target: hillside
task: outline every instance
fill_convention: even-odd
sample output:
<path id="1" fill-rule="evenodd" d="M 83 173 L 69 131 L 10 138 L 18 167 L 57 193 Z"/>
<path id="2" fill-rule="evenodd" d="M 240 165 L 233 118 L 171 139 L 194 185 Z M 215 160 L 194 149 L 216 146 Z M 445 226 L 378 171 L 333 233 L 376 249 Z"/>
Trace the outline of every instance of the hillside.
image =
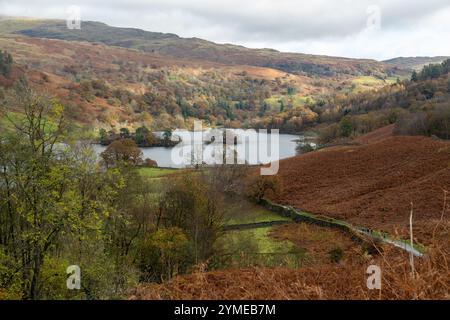
<path id="1" fill-rule="evenodd" d="M 415 57 L 426 49 L 430 55 L 449 53 L 447 16 L 449 7 L 442 0 L 409 7 L 401 3 L 360 3 L 277 1 L 150 1 L 103 1 L 68 4 L 60 1 L 0 3 L 0 232 L 0 305 L 2 300 L 199 300 L 213 303 L 156 303 L 150 312 L 154 318 L 158 311 L 176 318 L 256 315 L 289 319 L 283 303 L 256 303 L 267 300 L 450 300 L 450 57 Z M 94 21 L 81 21 L 81 29 L 72 29 L 70 19 L 81 17 Z M 6 15 L 33 14 L 59 19 L 8 17 Z M 368 58 L 393 57 L 393 53 L 405 56 L 383 61 Z"/>
<path id="2" fill-rule="evenodd" d="M 356 76 L 371 75 L 382 77 L 391 76 L 399 72 L 398 68 L 372 60 L 363 60 L 321 56 L 293 53 L 283 53 L 270 49 L 250 49 L 240 46 L 228 44 L 219 44 L 196 38 L 182 38 L 176 35 L 172 34 L 144 31 L 139 29 L 111 27 L 103 23 L 90 21 L 83 21 L 81 30 L 71 30 L 67 28 L 65 21 L 53 20 L 45 20 L 41 21 L 29 20 L 14 22 L 5 19 L 0 21 L 0 33 L 19 34 L 30 37 L 77 41 L 99 42 L 109 45 L 136 49 L 146 52 L 154 53 L 179 59 L 199 59 L 226 64 L 239 65 L 248 65 L 273 68 L 292 73 L 325 76 L 333 76 L 344 74 Z"/>
<path id="3" fill-rule="evenodd" d="M 450 57 L 446 56 L 440 56 L 436 57 L 401 57 L 395 58 L 388 60 L 383 61 L 390 65 L 392 65 L 402 69 L 409 69 L 419 71 L 425 66 L 431 64 L 438 64 L 450 58 Z"/>
<path id="4" fill-rule="evenodd" d="M 282 182 L 282 192 L 272 199 L 278 202 L 291 205 L 309 212 L 342 219 L 358 225 L 386 231 L 392 233 L 407 234 L 412 202 L 414 207 L 415 234 L 419 240 L 426 243 L 430 241 L 430 234 L 441 216 L 443 208 L 444 192 L 450 185 L 450 143 L 423 137 L 390 137 L 383 128 L 378 134 L 372 134 L 366 138 L 362 137 L 360 141 L 367 142 L 360 145 L 335 147 L 281 161 L 279 174 Z"/>
<path id="5" fill-rule="evenodd" d="M 295 133 L 305 131 L 320 125 L 328 130 L 321 134 L 324 144 L 342 136 L 366 133 L 397 121 L 403 123 L 402 133 L 412 134 L 409 127 L 424 119 L 422 114 L 444 110 L 442 95 L 449 94 L 446 79 L 425 78 L 416 83 L 400 80 L 408 78 L 412 64 L 440 61 L 443 57 L 429 58 L 397 58 L 384 63 L 374 61 L 278 52 L 270 49 L 249 49 L 241 46 L 217 44 L 196 38 L 182 38 L 176 35 L 129 28 L 116 28 L 97 22 L 83 22 L 82 30 L 68 30 L 64 21 L 9 18 L 0 18 L 0 44 L 2 49 L 12 54 L 15 62 L 11 76 L 0 78 L 0 83 L 9 88 L 20 77 L 25 76 L 38 88 L 58 97 L 65 105 L 69 117 L 79 123 L 97 128 L 116 129 L 146 125 L 154 131 L 192 126 L 193 119 L 200 119 L 213 126 L 268 128 L 279 128 L 282 132 Z M 428 128 L 415 133 L 443 137 L 449 133 L 437 122 L 436 130 Z M 350 122 L 352 132 L 346 133 L 341 132 L 342 121 Z M 433 121 L 435 114 L 427 117 Z"/>
<path id="6" fill-rule="evenodd" d="M 15 62 L 12 75 L 7 79 L 0 79 L 0 83 L 9 88 L 20 76 L 27 76 L 32 84 L 40 89 L 58 97 L 64 104 L 70 118 L 81 124 L 97 127 L 112 128 L 146 126 L 156 131 L 171 128 L 189 127 L 194 119 L 201 119 L 212 125 L 235 127 L 254 127 L 279 128 L 285 132 L 299 132 L 317 123 L 318 115 L 313 106 L 327 97 L 336 93 L 362 92 L 382 87 L 395 82 L 394 72 L 405 72 L 375 61 L 283 53 L 266 49 L 257 50 L 231 45 L 222 45 L 194 38 L 186 39 L 173 35 L 126 28 L 114 28 L 98 22 L 83 22 L 82 30 L 69 30 L 61 20 L 47 20 L 2 18 L 0 22 L 0 48 L 12 54 Z"/>
<path id="7" fill-rule="evenodd" d="M 11 53 L 15 61 L 13 74 L 7 79 L 0 79 L 0 84 L 11 86 L 18 77 L 26 75 L 34 86 L 60 98 L 65 105 L 70 117 L 79 122 L 92 125 L 98 123 L 103 126 L 108 127 L 144 124 L 155 129 L 186 126 L 192 118 L 204 119 L 212 124 L 239 126 L 264 116 L 270 117 L 280 112 L 279 99 L 286 100 L 286 109 L 294 109 L 305 114 L 312 113 L 303 107 L 308 97 L 318 96 L 332 89 L 326 87 L 314 85 L 308 77 L 290 74 L 275 69 L 247 66 L 231 66 L 205 61 L 174 59 L 135 50 L 91 43 L 21 37 L 6 37 L 0 39 L 1 48 Z M 288 96 L 287 90 L 295 91 L 294 95 Z"/>
<path id="8" fill-rule="evenodd" d="M 450 66 L 450 59 L 438 64 L 427 65 L 419 72 L 414 71 L 411 80 L 398 81 L 394 84 L 386 86 L 380 89 L 346 94 L 336 93 L 320 105 L 317 105 L 314 109 L 318 114 L 322 127 L 320 131 L 320 140 L 324 144 L 350 139 L 388 125 L 395 124 L 394 128 L 395 134 L 433 136 L 443 139 L 450 139 L 450 109 L 448 103 L 450 96 L 450 84 L 449 80 Z"/>
<path id="9" fill-rule="evenodd" d="M 417 299 L 416 293 L 420 292 L 420 299 L 448 299 L 448 269 L 445 258 L 437 254 L 430 257 L 428 263 L 416 262 L 417 270 L 421 275 L 421 282 L 412 282 L 409 278 L 409 274 L 406 264 L 398 261 L 407 261 L 407 256 L 401 255 L 396 257 L 392 254 L 388 263 L 383 258 L 360 260 L 348 265 L 343 265 L 296 269 L 274 268 L 259 268 L 205 272 L 197 272 L 192 275 L 175 277 L 172 281 L 161 284 L 142 285 L 130 291 L 129 300 L 281 300 L 406 300 Z M 384 266 L 383 280 L 389 284 L 382 290 L 367 290 L 363 276 L 369 262 Z M 433 286 L 428 285 L 433 282 Z"/>

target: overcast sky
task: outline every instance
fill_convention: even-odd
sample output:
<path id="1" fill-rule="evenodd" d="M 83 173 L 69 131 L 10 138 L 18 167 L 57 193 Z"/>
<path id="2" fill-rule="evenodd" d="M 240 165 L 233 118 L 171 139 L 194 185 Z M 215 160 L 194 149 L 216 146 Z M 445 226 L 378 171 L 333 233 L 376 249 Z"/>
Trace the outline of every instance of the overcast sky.
<path id="1" fill-rule="evenodd" d="M 73 5 L 80 7 L 82 20 L 92 20 L 104 22 L 114 26 L 133 27 L 154 31 L 174 33 L 184 37 L 197 37 L 221 43 L 232 43 L 254 48 L 272 48 L 284 51 L 363 58 L 371 58 L 381 60 L 399 56 L 423 56 L 450 55 L 450 0 L 272 0 L 79 0 L 0 0 L 0 15 L 25 16 L 45 18 L 67 18 L 67 8 Z"/>

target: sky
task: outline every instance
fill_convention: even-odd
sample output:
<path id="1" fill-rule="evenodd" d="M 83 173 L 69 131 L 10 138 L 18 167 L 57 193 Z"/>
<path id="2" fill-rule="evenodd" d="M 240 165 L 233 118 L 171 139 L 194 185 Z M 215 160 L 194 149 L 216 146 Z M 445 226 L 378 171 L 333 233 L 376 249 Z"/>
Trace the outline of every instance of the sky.
<path id="1" fill-rule="evenodd" d="M 243 45 L 252 48 L 273 48 L 281 51 L 383 60 L 401 56 L 450 56 L 450 0 L 272 0 L 78 0 L 0 0 L 0 15 L 45 18 L 56 18 L 67 19 L 73 13 L 71 5 L 80 10 L 82 20 L 101 21 L 113 26 L 133 27 L 151 31 L 174 33 L 183 37 L 196 37 L 220 43 L 229 43 Z"/>

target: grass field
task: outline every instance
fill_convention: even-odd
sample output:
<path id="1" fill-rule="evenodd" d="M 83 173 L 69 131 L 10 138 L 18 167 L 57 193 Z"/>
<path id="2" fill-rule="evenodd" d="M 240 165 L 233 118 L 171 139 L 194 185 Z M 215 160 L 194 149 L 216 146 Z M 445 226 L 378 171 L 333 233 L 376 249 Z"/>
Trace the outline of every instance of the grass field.
<path id="1" fill-rule="evenodd" d="M 370 76 L 363 76 L 356 78 L 351 82 L 358 85 L 371 86 L 375 85 L 384 84 L 385 82 L 384 80 Z"/>
<path id="2" fill-rule="evenodd" d="M 279 240 L 270 235 L 276 227 L 267 227 L 234 231 L 229 231 L 222 235 L 217 244 L 226 258 L 224 264 L 228 267 L 250 267 L 254 266 L 269 267 L 274 267 L 281 266 L 294 268 L 299 267 L 300 263 L 304 256 L 305 251 L 294 245 L 294 243 L 288 240 Z M 224 220 L 226 225 L 250 224 L 254 223 L 278 221 L 290 221 L 290 219 L 276 214 L 258 205 L 254 204 L 243 198 L 241 199 L 235 199 L 226 203 Z"/>
<path id="3" fill-rule="evenodd" d="M 306 257 L 306 250 L 296 247 L 290 240 L 277 240 L 270 235 L 275 228 L 271 227 L 260 228 L 236 231 L 230 231 L 224 234 L 219 240 L 219 245 L 222 249 L 224 260 L 221 265 L 220 269 L 224 268 L 261 267 L 280 267 L 297 268 L 301 266 Z"/>
<path id="4" fill-rule="evenodd" d="M 265 208 L 249 202 L 245 200 L 235 201 L 228 203 L 225 210 L 225 224 L 229 225 L 244 224 L 258 223 L 262 222 L 283 221 L 289 221 L 290 219 L 286 217 L 283 217 L 266 209 Z"/>
<path id="5" fill-rule="evenodd" d="M 7 34 L 15 32 L 19 30 L 22 30 L 31 28 L 36 27 L 42 24 L 44 22 L 36 19 L 28 18 L 24 18 L 4 19 L 0 18 L 0 34 Z"/>
<path id="6" fill-rule="evenodd" d="M 356 78 L 352 80 L 352 87 L 351 92 L 359 92 L 363 91 L 372 90 L 375 88 L 381 88 L 381 87 L 396 83 L 397 81 L 397 77 L 390 77 L 385 79 L 381 79 L 371 76 L 362 76 Z"/>
<path id="7" fill-rule="evenodd" d="M 230 252 L 241 251 L 249 253 L 268 254 L 290 253 L 295 251 L 295 245 L 291 242 L 287 240 L 282 240 L 284 241 L 277 240 L 269 235 L 273 228 L 271 226 L 266 228 L 261 228 L 227 232 L 224 236 L 227 248 Z"/>
<path id="8" fill-rule="evenodd" d="M 179 170 L 175 169 L 155 168 L 140 168 L 139 171 L 142 176 L 149 178 L 159 178 L 163 177 L 179 172 Z"/>
<path id="9" fill-rule="evenodd" d="M 284 95 L 275 95 L 271 97 L 265 100 L 265 101 L 270 107 L 274 109 L 279 109 L 281 106 L 281 100 L 285 107 L 286 109 L 291 103 L 294 108 L 299 106 L 303 106 L 307 104 L 314 104 L 314 100 L 311 96 L 295 95 L 290 96 Z"/>

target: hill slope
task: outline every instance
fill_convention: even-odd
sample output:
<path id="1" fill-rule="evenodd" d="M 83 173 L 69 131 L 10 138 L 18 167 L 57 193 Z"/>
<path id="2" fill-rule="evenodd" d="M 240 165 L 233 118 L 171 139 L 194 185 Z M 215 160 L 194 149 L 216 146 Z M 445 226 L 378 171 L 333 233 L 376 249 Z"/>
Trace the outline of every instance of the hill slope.
<path id="1" fill-rule="evenodd" d="M 414 204 L 415 235 L 422 241 L 426 242 L 430 240 L 429 233 L 434 227 L 441 216 L 443 208 L 444 190 L 450 190 L 450 144 L 424 137 L 391 137 L 383 139 L 376 139 L 372 136 L 361 140 L 372 143 L 357 146 L 335 147 L 281 161 L 280 166 L 280 175 L 283 187 L 282 193 L 272 199 L 278 202 L 291 205 L 316 214 L 320 214 L 345 220 L 355 224 L 384 230 L 392 233 L 396 230 L 407 233 L 411 202 Z M 386 132 L 380 132 L 382 137 Z"/>
<path id="2" fill-rule="evenodd" d="M 207 61 L 171 58 L 152 53 L 95 43 L 9 36 L 0 38 L 0 47 L 11 53 L 14 59 L 14 71 L 8 79 L 0 78 L 0 86 L 10 87 L 19 76 L 26 75 L 34 86 L 60 98 L 67 108 L 71 110 L 71 118 L 87 124 L 99 123 L 108 126 L 145 123 L 149 127 L 160 129 L 183 125 L 183 121 L 192 118 L 204 119 L 214 124 L 236 121 L 235 127 L 243 122 L 279 113 L 280 108 L 277 104 L 278 99 L 293 100 L 288 107 L 309 114 L 303 107 L 307 98 L 321 95 L 330 88 L 314 85 L 313 80 L 305 76 L 289 74 L 275 69 L 249 66 L 227 65 Z M 265 100 L 274 100 L 273 106 L 265 104 Z M 288 88 L 296 92 L 292 96 L 287 94 Z"/>
<path id="3" fill-rule="evenodd" d="M 71 30 L 67 28 L 65 21 L 59 20 L 23 21 L 16 22 L 4 18 L 0 23 L 0 34 L 6 31 L 11 34 L 20 34 L 30 37 L 77 41 L 100 42 L 109 45 L 138 49 L 142 51 L 160 54 L 174 58 L 191 59 L 199 59 L 226 64 L 247 65 L 275 68 L 286 72 L 325 76 L 333 76 L 341 74 L 356 75 L 373 75 L 381 77 L 387 77 L 399 72 L 399 68 L 372 60 L 338 58 L 294 53 L 283 53 L 270 49 L 249 49 L 241 46 L 226 44 L 219 44 L 196 38 L 182 38 L 172 34 L 152 32 L 137 29 L 112 27 L 103 23 L 88 21 L 82 22 L 81 30 Z"/>
<path id="4" fill-rule="evenodd" d="M 446 56 L 439 56 L 435 57 L 400 57 L 384 61 L 386 63 L 397 67 L 403 69 L 409 69 L 419 71 L 425 66 L 431 64 L 438 64 L 450 58 L 450 57 Z"/>
<path id="5" fill-rule="evenodd" d="M 278 52 L 270 49 L 249 49 L 239 46 L 218 44 L 195 38 L 185 39 L 172 34 L 157 33 L 128 28 L 115 28 L 99 22 L 82 22 L 82 30 L 68 30 L 64 21 L 3 18 L 0 22 L 0 47 L 13 55 L 16 72 L 8 79 L 0 79 L 0 84 L 10 86 L 19 75 L 27 75 L 33 85 L 60 98 L 70 112 L 70 117 L 79 122 L 108 128 L 145 125 L 155 130 L 185 127 L 195 118 L 205 120 L 211 124 L 232 127 L 252 126 L 277 127 L 287 132 L 298 132 L 317 120 L 317 114 L 311 109 L 315 102 L 334 92 L 348 92 L 356 88 L 355 82 L 371 80 L 360 89 L 365 90 L 382 87 L 393 80 L 387 76 L 400 69 L 370 60 L 360 60 Z"/>

